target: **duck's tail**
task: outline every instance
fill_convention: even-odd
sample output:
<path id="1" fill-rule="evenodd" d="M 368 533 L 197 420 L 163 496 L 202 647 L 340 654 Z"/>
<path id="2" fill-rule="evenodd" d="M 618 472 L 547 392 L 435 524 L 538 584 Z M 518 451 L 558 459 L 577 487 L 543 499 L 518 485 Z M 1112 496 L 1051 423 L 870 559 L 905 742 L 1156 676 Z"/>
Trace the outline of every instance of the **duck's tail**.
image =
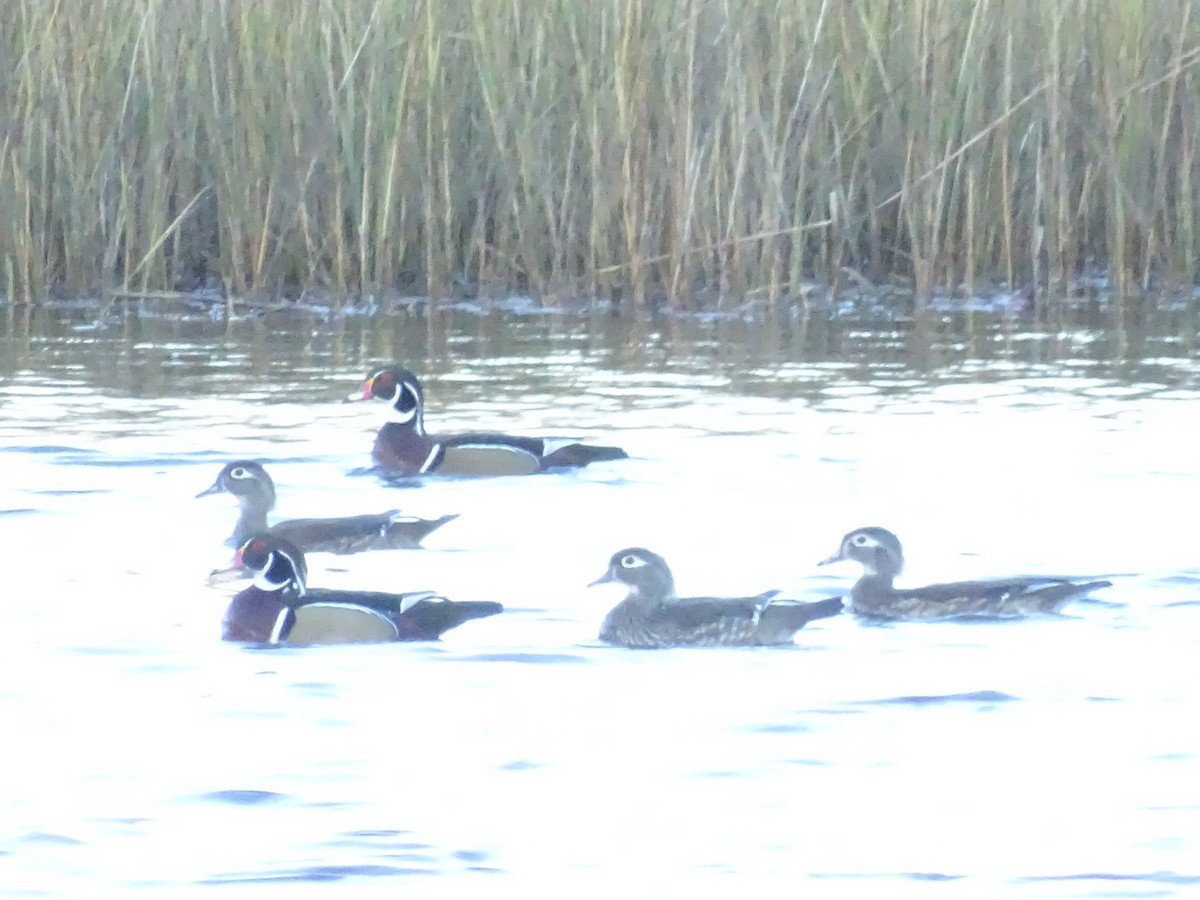
<path id="1" fill-rule="evenodd" d="M 772 601 L 763 609 L 759 621 L 759 634 L 763 643 L 775 643 L 790 640 L 791 636 L 809 622 L 836 615 L 843 610 L 843 601 L 839 596 L 815 602 L 801 602 L 788 600 Z"/>
<path id="2" fill-rule="evenodd" d="M 589 445 L 580 443 L 573 443 L 560 447 L 542 458 L 542 468 L 547 469 L 559 467 L 580 467 L 596 462 L 628 459 L 628 453 L 619 447 Z"/>
<path id="3" fill-rule="evenodd" d="M 470 620 L 493 616 L 504 611 L 501 603 L 489 601 L 476 601 L 422 600 L 393 618 L 400 632 L 400 640 L 424 640 L 435 639 L 450 630 Z"/>

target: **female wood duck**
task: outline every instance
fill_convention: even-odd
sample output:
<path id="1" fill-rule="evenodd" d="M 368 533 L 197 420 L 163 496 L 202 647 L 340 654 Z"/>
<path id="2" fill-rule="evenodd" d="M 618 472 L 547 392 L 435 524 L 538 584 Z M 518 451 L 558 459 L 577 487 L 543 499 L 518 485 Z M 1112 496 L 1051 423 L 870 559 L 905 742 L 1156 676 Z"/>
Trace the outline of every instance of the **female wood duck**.
<path id="1" fill-rule="evenodd" d="M 211 487 L 199 493 L 197 497 L 224 492 L 235 495 L 240 507 L 240 515 L 230 540 L 234 547 L 242 546 L 251 536 L 268 530 L 310 551 L 346 554 L 379 549 L 415 549 L 428 534 L 458 516 L 453 514 L 430 520 L 402 514 L 396 510 L 383 513 L 345 517 L 292 519 L 279 522 L 268 528 L 267 515 L 276 503 L 275 485 L 259 462 L 240 460 L 225 465 Z"/>
<path id="2" fill-rule="evenodd" d="M 431 640 L 467 621 L 497 614 L 504 610 L 500 603 L 481 601 L 451 602 L 428 590 L 398 594 L 313 588 L 306 587 L 307 568 L 302 549 L 291 542 L 269 532 L 252 537 L 237 550 L 240 563 L 254 574 L 253 584 L 233 597 L 223 620 L 223 640 L 292 645 Z"/>
<path id="3" fill-rule="evenodd" d="M 493 433 L 468 433 L 434 436 L 426 433 L 423 422 L 424 397 L 420 381 L 410 370 L 396 365 L 369 373 L 361 389 L 347 400 L 379 399 L 389 403 L 391 419 L 378 431 L 373 450 L 373 459 L 380 467 L 408 475 L 431 473 L 455 475 L 525 475 L 560 467 L 581 467 L 593 462 L 628 458 L 621 448 L 587 445 L 571 440 L 544 439 Z"/>
<path id="4" fill-rule="evenodd" d="M 1057 612 L 1068 600 L 1112 584 L 1103 580 L 1083 582 L 1063 578 L 1043 577 L 1024 577 L 936 584 L 908 590 L 896 590 L 892 583 L 904 566 L 902 546 L 896 536 L 885 528 L 865 527 L 848 533 L 843 538 L 838 552 L 818 564 L 823 565 L 844 560 L 853 560 L 863 565 L 864 573 L 851 590 L 851 610 L 859 615 L 895 619 L 935 619 L 959 616 L 1012 617 Z"/>
<path id="5" fill-rule="evenodd" d="M 670 568 L 662 557 L 643 548 L 629 548 L 612 555 L 606 572 L 591 585 L 618 581 L 628 587 L 628 596 L 605 617 L 599 636 L 601 640 L 628 648 L 657 648 L 679 646 L 754 646 L 792 643 L 796 632 L 810 621 L 838 614 L 843 606 L 841 599 L 836 598 L 810 603 L 774 599 L 779 592 L 771 591 L 745 598 L 677 598 Z"/>

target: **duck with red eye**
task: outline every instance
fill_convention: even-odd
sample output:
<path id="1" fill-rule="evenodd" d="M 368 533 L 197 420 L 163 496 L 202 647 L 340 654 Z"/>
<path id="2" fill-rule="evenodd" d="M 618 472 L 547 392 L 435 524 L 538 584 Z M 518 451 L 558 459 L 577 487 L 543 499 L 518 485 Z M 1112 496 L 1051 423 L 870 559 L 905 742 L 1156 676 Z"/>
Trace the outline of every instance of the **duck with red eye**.
<path id="1" fill-rule="evenodd" d="M 312 588 L 307 586 L 307 567 L 302 550 L 291 542 L 272 534 L 257 534 L 238 549 L 238 562 L 253 574 L 253 584 L 233 598 L 223 620 L 223 640 L 292 645 L 432 640 L 467 621 L 500 613 L 504 608 L 498 603 L 483 601 L 450 601 L 431 591 L 392 593 Z"/>
<path id="2" fill-rule="evenodd" d="M 583 444 L 571 439 L 548 439 L 493 433 L 427 434 L 423 421 L 424 403 L 423 387 L 416 375 L 404 367 L 392 366 L 371 372 L 360 390 L 347 400 L 376 399 L 386 402 L 390 408 L 389 421 L 378 431 L 373 449 L 373 460 L 382 468 L 405 475 L 436 473 L 449 475 L 482 476 L 526 475 L 558 468 L 577 468 L 596 462 L 628 458 L 621 448 Z"/>
<path id="3" fill-rule="evenodd" d="M 633 649 L 647 649 L 684 646 L 755 646 L 792 644 L 797 631 L 810 621 L 835 615 L 843 609 L 840 597 L 810 603 L 777 598 L 780 591 L 770 591 L 750 597 L 732 598 L 697 597 L 681 598 L 677 596 L 671 571 L 662 556 L 637 547 L 622 550 L 612 556 L 607 571 L 591 585 L 612 582 L 624 584 L 628 589 L 627 597 L 609 612 L 602 625 L 599 637 L 606 642 Z"/>
<path id="4" fill-rule="evenodd" d="M 1105 580 L 1084 581 L 1059 577 L 1020 577 L 936 584 L 910 589 L 896 589 L 892 584 L 905 565 L 902 545 L 893 533 L 881 527 L 864 527 L 843 536 L 838 552 L 818 564 L 823 565 L 846 560 L 858 562 L 863 568 L 863 575 L 850 591 L 850 609 L 858 615 L 878 618 L 923 620 L 963 617 L 1011 618 L 1031 615 L 1057 613 L 1068 601 L 1112 584 Z"/>
<path id="5" fill-rule="evenodd" d="M 268 514 L 275 505 L 276 493 L 274 482 L 261 464 L 250 460 L 237 460 L 224 466 L 212 486 L 196 495 L 202 497 L 218 493 L 230 493 L 238 500 L 241 511 L 229 543 L 236 547 L 241 546 L 253 535 L 268 531 L 286 539 L 308 551 L 347 554 L 370 550 L 417 548 L 427 535 L 458 516 L 454 513 L 431 520 L 403 514 L 398 510 L 357 516 L 293 519 L 281 521 L 268 528 Z"/>

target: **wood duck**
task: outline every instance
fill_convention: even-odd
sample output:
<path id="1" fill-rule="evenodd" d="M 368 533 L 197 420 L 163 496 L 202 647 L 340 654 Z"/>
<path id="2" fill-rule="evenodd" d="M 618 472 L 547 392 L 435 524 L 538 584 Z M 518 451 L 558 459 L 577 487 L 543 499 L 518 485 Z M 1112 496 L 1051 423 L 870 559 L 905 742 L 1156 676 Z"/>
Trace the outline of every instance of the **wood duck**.
<path id="1" fill-rule="evenodd" d="M 254 535 L 268 530 L 310 551 L 346 554 L 379 549 L 415 549 L 428 534 L 457 517 L 455 513 L 431 520 L 403 514 L 396 510 L 375 514 L 344 517 L 292 519 L 268 527 L 267 518 L 276 501 L 275 485 L 260 463 L 240 459 L 224 466 L 212 486 L 196 495 L 200 497 L 223 492 L 235 495 L 240 507 L 240 515 L 229 542 L 237 548 Z"/>
<path id="2" fill-rule="evenodd" d="M 627 597 L 609 612 L 601 627 L 600 640 L 634 649 L 682 646 L 747 646 L 791 644 L 796 632 L 810 621 L 835 615 L 842 610 L 842 599 L 835 598 L 809 603 L 774 599 L 780 592 L 772 591 L 745 598 L 677 598 L 670 568 L 662 557 L 643 548 L 628 548 L 614 554 L 605 573 L 591 585 L 618 581 L 629 588 Z"/>
<path id="3" fill-rule="evenodd" d="M 238 550 L 239 562 L 254 575 L 253 584 L 233 597 L 223 620 L 223 640 L 275 644 L 304 645 L 315 644 L 432 640 L 467 621 L 497 614 L 504 610 L 500 603 L 481 601 L 450 602 L 430 590 L 397 594 L 306 587 L 307 567 L 302 550 L 295 544 L 270 532 L 249 538 Z"/>
<path id="4" fill-rule="evenodd" d="M 380 467 L 407 475 L 434 473 L 453 475 L 493 476 L 531 474 L 561 467 L 581 467 L 593 462 L 627 458 L 627 452 L 617 447 L 587 445 L 568 439 L 545 439 L 493 433 L 467 433 L 435 436 L 426 433 L 423 421 L 424 398 L 421 384 L 414 372 L 399 366 L 392 366 L 369 373 L 360 391 L 352 394 L 348 400 L 378 399 L 388 402 L 391 418 L 378 432 L 373 449 L 373 459 Z"/>
<path id="5" fill-rule="evenodd" d="M 1082 582 L 1065 578 L 1043 577 L 1023 577 L 937 584 L 906 590 L 896 590 L 892 583 L 904 566 L 902 545 L 894 534 L 881 527 L 864 527 L 843 536 L 838 552 L 818 564 L 823 565 L 844 560 L 852 560 L 862 564 L 864 573 L 851 590 L 851 611 L 863 616 L 898 619 L 935 619 L 959 616 L 986 617 L 1016 617 L 1057 612 L 1067 601 L 1112 584 L 1104 580 Z"/>

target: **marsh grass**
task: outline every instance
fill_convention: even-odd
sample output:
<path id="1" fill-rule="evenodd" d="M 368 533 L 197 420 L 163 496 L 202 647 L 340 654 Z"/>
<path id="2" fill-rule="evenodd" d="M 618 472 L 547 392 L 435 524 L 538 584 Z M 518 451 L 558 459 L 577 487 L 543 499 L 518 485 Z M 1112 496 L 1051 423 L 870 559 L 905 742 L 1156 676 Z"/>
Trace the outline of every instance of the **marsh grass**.
<path id="1" fill-rule="evenodd" d="M 1200 31 L 1192 0 L 1013 2 L 1009 0 L 539 0 L 310 0 L 175 2 L 168 0 L 8 0 L 0 9 L 0 289 L 15 299 L 107 288 L 156 290 L 215 274 L 236 294 L 314 289 L 337 294 L 528 290 L 544 302 L 617 293 L 639 302 L 654 293 L 682 306 L 801 297 L 805 283 L 873 285 L 910 278 L 916 297 L 1006 283 L 1024 290 L 1061 290 L 1083 269 L 1106 269 L 1121 295 L 1195 282 Z"/>

